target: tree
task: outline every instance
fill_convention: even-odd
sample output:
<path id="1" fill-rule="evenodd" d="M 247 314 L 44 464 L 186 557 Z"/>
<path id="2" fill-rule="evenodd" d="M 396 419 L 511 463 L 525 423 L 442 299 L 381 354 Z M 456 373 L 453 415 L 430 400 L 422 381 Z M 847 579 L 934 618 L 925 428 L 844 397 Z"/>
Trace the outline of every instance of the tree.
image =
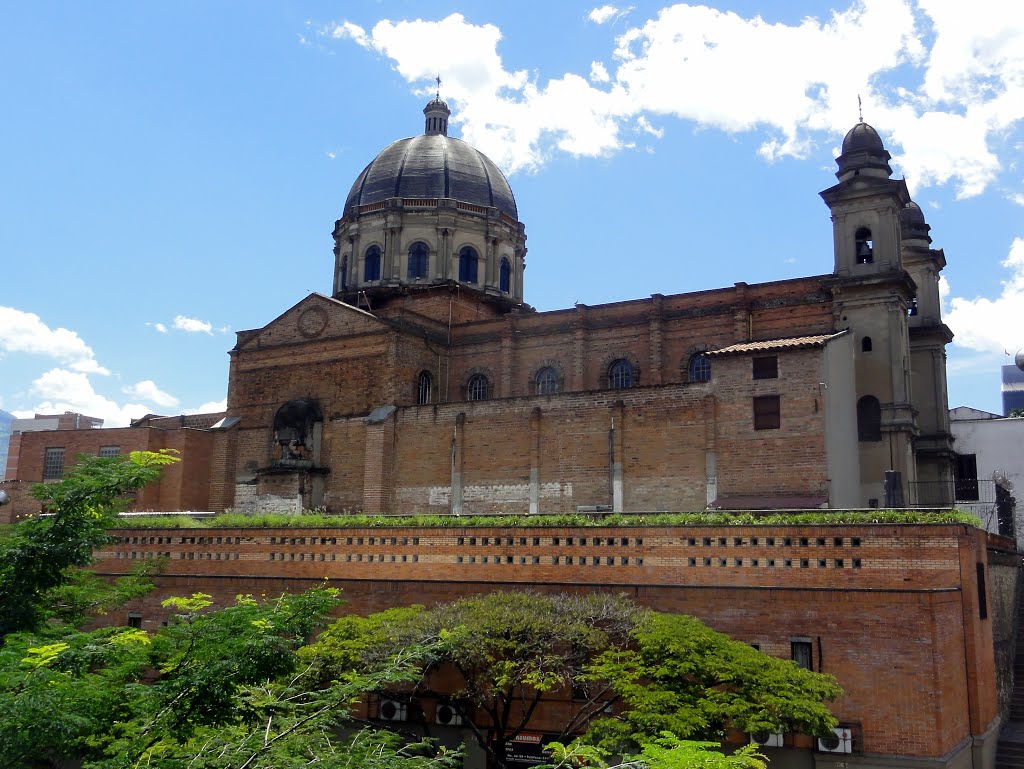
<path id="1" fill-rule="evenodd" d="M 648 611 L 622 597 L 603 594 L 553 595 L 524 592 L 500 592 L 463 599 L 428 611 L 419 608 L 353 622 L 350 618 L 327 630 L 311 648 L 324 657 L 351 660 L 364 645 L 373 654 L 363 656 L 365 665 L 378 665 L 384 651 L 419 647 L 422 678 L 407 694 L 434 693 L 434 680 L 447 670 L 457 671 L 459 681 L 450 699 L 495 767 L 507 766 L 507 743 L 528 728 L 542 700 L 558 701 L 561 712 L 568 714 L 560 724 L 559 743 L 584 733 L 577 749 L 589 745 L 601 755 L 628 755 L 664 747 L 663 739 L 721 741 L 729 727 L 749 731 L 797 731 L 824 735 L 836 722 L 825 704 L 841 694 L 833 678 L 803 670 L 790 661 L 775 659 L 712 630 L 694 618 Z M 673 745 L 674 756 L 693 751 L 693 745 Z M 359 628 L 368 632 L 360 641 Z"/>
<path id="2" fill-rule="evenodd" d="M 107 530 L 127 504 L 125 495 L 157 479 L 162 468 L 178 460 L 165 452 L 132 452 L 127 456 L 107 458 L 81 455 L 76 465 L 61 481 L 33 486 L 33 497 L 44 502 L 51 515 L 34 517 L 18 524 L 12 537 L 5 542 L 0 558 L 0 643 L 11 632 L 36 629 L 48 617 L 48 595 L 69 582 L 71 570 L 91 563 L 94 549 L 108 542 Z"/>
<path id="3" fill-rule="evenodd" d="M 1024 417 L 1024 407 L 1019 407 L 1011 409 L 1008 415 L 1010 417 Z"/>

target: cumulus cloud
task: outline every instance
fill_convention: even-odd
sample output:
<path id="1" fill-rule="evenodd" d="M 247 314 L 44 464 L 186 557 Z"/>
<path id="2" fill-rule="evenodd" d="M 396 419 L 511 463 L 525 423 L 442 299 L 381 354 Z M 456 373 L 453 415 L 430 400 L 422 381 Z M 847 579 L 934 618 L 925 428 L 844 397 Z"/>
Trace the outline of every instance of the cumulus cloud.
<path id="1" fill-rule="evenodd" d="M 959 297 L 949 298 L 949 285 L 940 281 L 940 295 L 949 309 L 945 319 L 947 324 L 955 334 L 954 345 L 980 352 L 1002 353 L 1006 351 L 1014 352 L 1021 344 L 1021 320 L 1024 316 L 1024 238 L 1016 238 L 1012 244 L 1007 257 L 1001 264 L 1009 271 L 1009 278 L 1003 282 L 1001 294 L 995 300 L 982 297 L 971 299 Z"/>
<path id="2" fill-rule="evenodd" d="M 184 414 L 197 414 L 214 413 L 226 411 L 226 398 L 218 401 L 214 401 L 206 402 L 194 408 L 185 410 Z"/>
<path id="3" fill-rule="evenodd" d="M 179 330 L 191 333 L 204 333 L 212 335 L 212 323 L 195 318 L 191 318 L 181 315 L 177 315 L 173 321 L 173 328 Z"/>
<path id="4" fill-rule="evenodd" d="M 146 322 L 145 326 L 153 328 L 158 332 L 162 334 L 166 334 L 168 330 L 166 324 L 159 322 Z"/>
<path id="5" fill-rule="evenodd" d="M 610 21 L 614 21 L 628 14 L 634 8 L 630 7 L 620 9 L 611 5 L 605 5 L 592 9 L 589 13 L 587 18 L 592 22 L 599 25 L 604 24 Z"/>
<path id="6" fill-rule="evenodd" d="M 857 95 L 863 96 L 866 119 L 885 135 L 890 149 L 916 188 L 953 182 L 962 198 L 978 194 L 991 184 L 1003 165 L 999 144 L 1024 117 L 1024 14 L 1006 14 L 1004 0 L 978 0 L 969 4 L 923 0 L 855 0 L 847 9 L 787 25 L 700 5 L 674 4 L 609 41 L 615 71 L 595 60 L 587 77 L 569 72 L 542 82 L 538 75 L 507 67 L 498 52 L 502 31 L 492 24 L 474 25 L 457 13 L 439 21 L 379 21 L 370 31 L 346 21 L 330 25 L 320 34 L 353 41 L 390 59 L 398 73 L 425 95 L 438 68 L 445 74 L 445 96 L 456 103 L 455 116 L 465 138 L 493 157 L 508 173 L 538 168 L 555 152 L 598 157 L 634 145 L 629 132 L 644 127 L 635 118 L 669 116 L 733 133 L 756 131 L 763 137 L 759 153 L 767 160 L 807 154 L 823 137 L 833 141 L 855 122 Z M 590 11 L 589 20 L 602 24 L 626 12 L 608 4 Z"/>
<path id="7" fill-rule="evenodd" d="M 138 418 L 148 413 L 147 407 L 139 403 L 129 403 L 121 405 L 97 393 L 85 373 L 58 368 L 54 368 L 44 373 L 31 384 L 30 394 L 40 399 L 35 408 L 35 412 L 44 413 L 61 413 L 65 411 L 72 411 L 103 419 L 106 427 L 127 426 L 132 418 Z"/>
<path id="8" fill-rule="evenodd" d="M 53 329 L 46 325 L 38 315 L 10 307 L 0 306 L 0 353 L 24 353 L 50 357 L 79 372 L 106 375 L 111 372 L 96 361 L 94 352 L 76 332 L 61 327 Z"/>
<path id="9" fill-rule="evenodd" d="M 165 408 L 174 408 L 179 404 L 179 400 L 175 397 L 161 390 L 153 380 L 144 380 L 132 385 L 123 387 L 121 391 L 130 397 Z"/>

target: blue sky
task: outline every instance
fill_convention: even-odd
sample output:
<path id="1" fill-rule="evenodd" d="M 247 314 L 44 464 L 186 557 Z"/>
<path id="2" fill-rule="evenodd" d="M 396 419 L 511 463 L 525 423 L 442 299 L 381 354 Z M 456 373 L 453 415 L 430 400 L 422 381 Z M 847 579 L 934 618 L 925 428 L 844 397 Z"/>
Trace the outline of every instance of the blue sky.
<path id="1" fill-rule="evenodd" d="M 311 291 L 330 292 L 333 261 L 331 231 L 353 179 L 385 144 L 422 131 L 422 108 L 438 71 L 453 113 L 451 133 L 470 140 L 506 170 L 528 232 L 526 300 L 542 310 L 830 272 L 832 263 L 831 224 L 818 192 L 834 184 L 835 155 L 844 133 L 857 121 L 857 95 L 932 226 L 933 247 L 944 249 L 947 320 L 958 338 L 949 349 L 949 403 L 999 411 L 999 366 L 1024 343 L 1024 6 L 1015 0 L 865 0 L 861 2 L 716 2 L 704 5 L 550 3 L 382 2 L 7 3 L 0 13 L 0 275 L 0 408 L 19 414 L 75 409 L 120 425 L 136 415 L 213 409 L 224 397 L 234 331 L 262 326 Z"/>

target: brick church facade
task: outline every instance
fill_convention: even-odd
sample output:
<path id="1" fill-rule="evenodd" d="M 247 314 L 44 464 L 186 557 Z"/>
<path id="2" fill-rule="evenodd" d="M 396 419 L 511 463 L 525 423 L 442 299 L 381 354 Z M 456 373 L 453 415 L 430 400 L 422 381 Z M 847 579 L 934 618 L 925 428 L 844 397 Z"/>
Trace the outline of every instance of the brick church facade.
<path id="1" fill-rule="evenodd" d="M 388 145 L 356 179 L 335 230 L 333 295 L 312 294 L 263 328 L 241 332 L 231 355 L 228 413 L 211 482 L 212 509 L 454 513 L 695 510 L 717 508 L 859 508 L 913 502 L 918 481 L 949 481 L 953 456 L 945 392 L 945 345 L 952 338 L 940 315 L 938 284 L 944 253 L 930 248 L 929 228 L 902 180 L 892 180 L 888 154 L 874 128 L 859 122 L 844 139 L 836 185 L 821 193 L 834 221 L 834 270 L 831 274 L 593 306 L 538 313 L 524 302 L 525 232 L 509 185 L 494 164 L 466 143 L 447 136 L 448 107 L 437 98 L 425 107 L 425 134 Z M 899 482 L 886 500 L 885 471 L 899 471 Z"/>

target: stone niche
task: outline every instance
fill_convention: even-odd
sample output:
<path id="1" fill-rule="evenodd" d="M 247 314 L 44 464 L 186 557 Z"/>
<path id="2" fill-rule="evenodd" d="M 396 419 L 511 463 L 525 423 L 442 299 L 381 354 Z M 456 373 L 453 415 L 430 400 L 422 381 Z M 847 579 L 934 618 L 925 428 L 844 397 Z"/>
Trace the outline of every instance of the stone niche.
<path id="1" fill-rule="evenodd" d="M 278 409 L 273 419 L 273 439 L 270 465 L 256 471 L 256 490 L 255 511 L 260 512 L 299 512 L 303 509 L 314 509 L 323 505 L 326 476 L 330 470 L 321 464 L 322 412 L 317 401 L 312 398 L 301 398 L 287 402 Z"/>

